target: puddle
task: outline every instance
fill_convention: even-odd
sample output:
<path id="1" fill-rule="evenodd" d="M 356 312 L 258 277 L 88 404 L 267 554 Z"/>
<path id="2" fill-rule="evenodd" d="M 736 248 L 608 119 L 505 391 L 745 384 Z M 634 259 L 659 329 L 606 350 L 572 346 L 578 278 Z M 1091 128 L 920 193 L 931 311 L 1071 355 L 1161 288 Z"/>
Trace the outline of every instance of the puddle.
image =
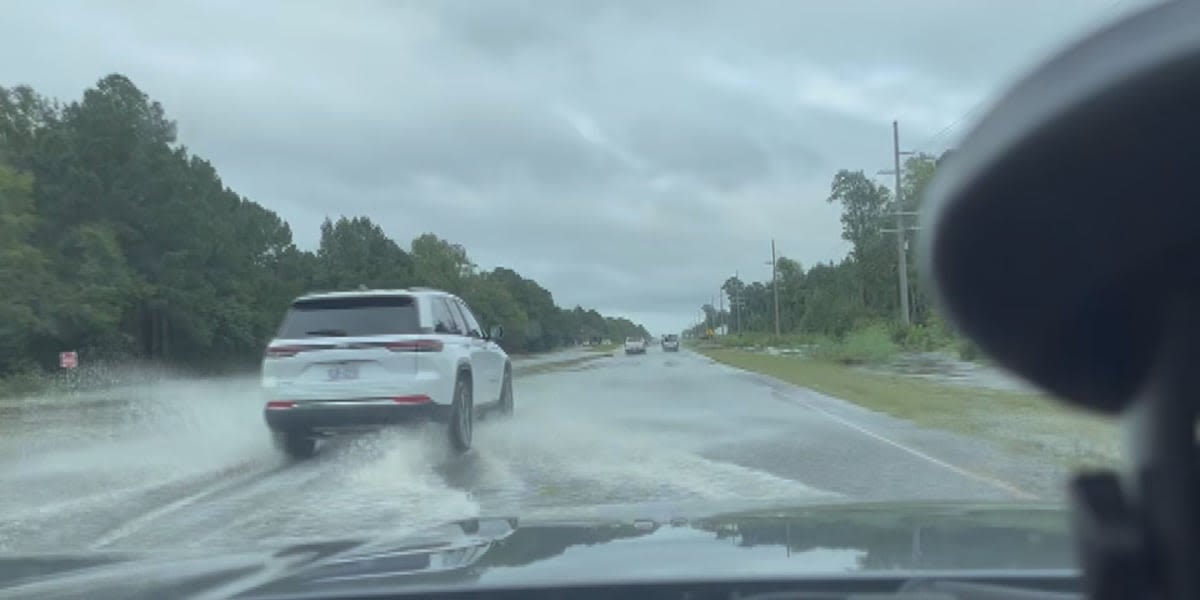
<path id="1" fill-rule="evenodd" d="M 902 353 L 880 365 L 863 365 L 852 367 L 866 372 L 916 377 L 942 383 L 965 387 L 1028 393 L 1036 393 L 1037 389 L 1000 368 L 991 365 L 962 360 L 948 353 L 936 352 Z M 790 356 L 805 357 L 814 346 L 804 345 L 795 347 L 745 346 L 741 350 L 777 356 Z"/>
<path id="2" fill-rule="evenodd" d="M 869 372 L 918 377 L 938 382 L 966 387 L 1029 393 L 1037 392 L 1034 387 L 1001 369 L 990 365 L 962 360 L 948 354 L 935 352 L 901 354 L 882 365 L 857 367 Z"/>
<path id="3" fill-rule="evenodd" d="M 807 346 L 803 346 L 788 348 L 778 348 L 771 346 L 766 347 L 761 349 L 761 352 L 775 356 L 806 356 L 812 346 L 805 345 Z"/>

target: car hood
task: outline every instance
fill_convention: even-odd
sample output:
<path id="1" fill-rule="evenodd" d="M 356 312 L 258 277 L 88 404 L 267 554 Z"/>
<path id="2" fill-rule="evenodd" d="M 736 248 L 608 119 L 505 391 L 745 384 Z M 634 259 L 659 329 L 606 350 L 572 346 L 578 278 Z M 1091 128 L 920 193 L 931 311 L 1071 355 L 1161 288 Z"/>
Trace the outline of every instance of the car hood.
<path id="1" fill-rule="evenodd" d="M 513 518 L 483 518 L 457 522 L 399 538 L 308 541 L 234 552 L 120 552 L 71 555 L 0 556 L 0 596 L 40 598 L 77 597 L 164 598 L 196 595 L 245 598 L 324 596 L 387 590 L 419 592 L 430 588 L 489 586 L 500 587 L 614 581 L 663 581 L 675 579 L 786 578 L 882 571 L 894 574 L 906 572 L 1072 570 L 1075 562 L 1063 512 L 1055 506 L 1019 504 L 955 504 L 854 504 L 749 510 L 699 516 L 665 516 L 650 509 L 648 518 L 593 515 L 583 519 L 544 519 L 526 522 Z"/>

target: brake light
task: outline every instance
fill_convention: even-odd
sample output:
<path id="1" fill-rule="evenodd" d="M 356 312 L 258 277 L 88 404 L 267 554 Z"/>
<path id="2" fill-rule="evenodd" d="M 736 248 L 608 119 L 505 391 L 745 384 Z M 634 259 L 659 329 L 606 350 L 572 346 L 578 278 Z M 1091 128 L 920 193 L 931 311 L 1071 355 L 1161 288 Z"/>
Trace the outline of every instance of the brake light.
<path id="1" fill-rule="evenodd" d="M 304 351 L 306 348 L 302 346 L 274 346 L 266 348 L 265 357 L 270 358 L 281 358 L 294 356 L 300 352 Z"/>
<path id="2" fill-rule="evenodd" d="M 292 401 L 268 401 L 266 404 L 266 409 L 272 410 L 283 409 L 287 409 L 294 408 L 296 403 Z"/>
<path id="3" fill-rule="evenodd" d="M 443 341 L 436 339 L 418 339 L 414 340 L 409 340 L 390 342 L 385 343 L 384 347 L 393 352 L 440 352 L 444 349 Z"/>
<path id="4" fill-rule="evenodd" d="M 430 398 L 425 395 L 414 395 L 410 396 L 402 396 L 390 398 L 393 403 L 409 405 L 414 404 L 425 404 L 431 402 Z"/>

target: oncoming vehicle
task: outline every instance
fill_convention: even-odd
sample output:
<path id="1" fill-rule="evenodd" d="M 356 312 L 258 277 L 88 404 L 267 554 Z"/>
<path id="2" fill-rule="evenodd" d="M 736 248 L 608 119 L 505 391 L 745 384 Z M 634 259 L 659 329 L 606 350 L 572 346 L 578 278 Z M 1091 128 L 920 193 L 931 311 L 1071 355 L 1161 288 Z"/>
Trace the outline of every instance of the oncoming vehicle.
<path id="1" fill-rule="evenodd" d="M 666 352 L 677 352 L 679 349 L 679 339 L 677 334 L 667 334 L 663 336 L 661 343 L 662 349 Z"/>
<path id="2" fill-rule="evenodd" d="M 644 354 L 646 351 L 646 341 L 642 338 L 630 337 L 626 339 L 624 346 L 624 350 L 626 354 Z"/>
<path id="3" fill-rule="evenodd" d="M 314 454 L 317 439 L 334 433 L 375 428 L 393 424 L 430 420 L 446 424 L 451 445 L 460 452 L 470 449 L 475 416 L 489 409 L 507 415 L 513 412 L 511 365 L 506 353 L 497 343 L 503 332 L 498 326 L 486 335 L 466 303 L 449 293 L 423 289 L 405 289 L 324 293 L 301 296 L 292 303 L 274 339 L 268 344 L 262 364 L 262 389 L 265 396 L 264 418 L 279 448 L 292 457 L 303 458 Z"/>

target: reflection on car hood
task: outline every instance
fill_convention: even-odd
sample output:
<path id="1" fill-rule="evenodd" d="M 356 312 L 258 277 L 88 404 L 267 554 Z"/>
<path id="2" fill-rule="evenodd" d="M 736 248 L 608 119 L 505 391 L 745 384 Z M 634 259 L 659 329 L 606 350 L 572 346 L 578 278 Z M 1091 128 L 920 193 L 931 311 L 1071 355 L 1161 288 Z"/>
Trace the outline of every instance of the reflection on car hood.
<path id="1" fill-rule="evenodd" d="M 223 554 L 142 553 L 102 553 L 67 556 L 0 556 L 0 595 L 39 598 L 74 597 L 166 598 L 204 593 L 219 597 L 262 598 L 400 589 L 405 591 L 462 586 L 514 586 L 609 581 L 767 577 L 798 577 L 870 571 L 1051 570 L 1073 569 L 1074 562 L 1064 514 L 1058 508 L 1038 505 L 918 504 L 842 505 L 736 512 L 695 518 L 645 519 L 602 518 L 568 521 L 519 522 L 515 519 L 480 519 L 453 523 L 400 539 L 353 539 L 288 544 L 282 547 Z"/>

